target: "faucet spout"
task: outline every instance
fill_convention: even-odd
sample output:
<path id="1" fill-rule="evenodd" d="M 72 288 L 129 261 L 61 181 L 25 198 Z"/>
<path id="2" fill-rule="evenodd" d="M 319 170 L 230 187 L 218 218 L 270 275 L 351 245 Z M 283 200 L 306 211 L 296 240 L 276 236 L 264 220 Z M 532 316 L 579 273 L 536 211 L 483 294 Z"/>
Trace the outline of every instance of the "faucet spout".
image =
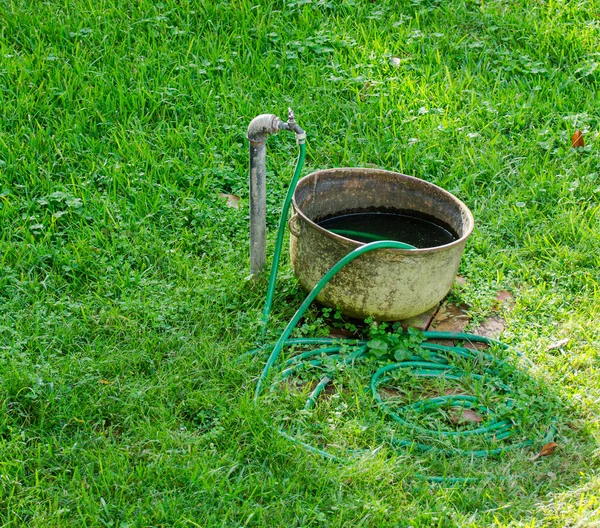
<path id="1" fill-rule="evenodd" d="M 296 123 L 294 113 L 292 109 L 288 108 L 288 122 L 283 122 L 279 125 L 281 130 L 288 130 L 294 132 L 296 136 L 298 142 L 306 138 L 306 134 L 304 130 Z"/>

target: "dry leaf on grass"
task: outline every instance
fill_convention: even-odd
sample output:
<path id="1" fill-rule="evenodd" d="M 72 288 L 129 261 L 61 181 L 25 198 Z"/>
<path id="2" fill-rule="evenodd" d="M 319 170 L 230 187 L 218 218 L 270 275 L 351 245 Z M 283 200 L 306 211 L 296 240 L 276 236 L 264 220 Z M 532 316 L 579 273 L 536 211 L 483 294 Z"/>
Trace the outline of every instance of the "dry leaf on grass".
<path id="1" fill-rule="evenodd" d="M 483 421 L 483 417 L 474 411 L 470 409 L 462 409 L 460 410 L 454 410 L 449 413 L 449 417 L 450 421 L 454 424 L 465 423 L 463 422 L 479 423 Z"/>
<path id="2" fill-rule="evenodd" d="M 332 338 L 338 338 L 343 339 L 350 338 L 354 338 L 355 336 L 354 332 L 351 331 L 346 329 L 342 328 L 329 327 L 329 337 Z"/>
<path id="3" fill-rule="evenodd" d="M 469 317 L 467 314 L 468 307 L 464 305 L 457 306 L 451 303 L 445 303 L 438 311 L 430 325 L 429 330 L 443 331 L 458 332 L 458 333 L 463 332 L 469 322 Z"/>
<path id="4" fill-rule="evenodd" d="M 540 452 L 530 459 L 533 461 L 541 457 L 546 456 L 552 455 L 558 446 L 559 445 L 554 442 L 550 442 L 546 444 L 545 444 L 540 451 Z"/>
<path id="5" fill-rule="evenodd" d="M 379 389 L 380 394 L 382 394 L 385 398 L 389 398 L 398 397 L 401 395 L 399 390 L 395 388 L 384 387 Z"/>
<path id="6" fill-rule="evenodd" d="M 445 389 L 443 394 L 447 396 L 450 395 L 466 395 L 466 392 L 461 389 L 457 387 L 450 387 L 446 389 Z"/>
<path id="7" fill-rule="evenodd" d="M 485 350 L 490 347 L 487 343 L 475 342 L 468 341 L 463 343 L 464 348 L 466 348 L 472 350 Z"/>
<path id="8" fill-rule="evenodd" d="M 239 209 L 240 196 L 239 198 L 238 196 L 231 194 L 219 193 L 218 197 L 227 199 L 227 206 L 235 209 Z"/>
<path id="9" fill-rule="evenodd" d="M 547 346 L 545 350 L 548 351 L 554 350 L 562 347 L 568 344 L 570 340 L 570 338 L 565 338 L 561 340 L 551 344 Z"/>
<path id="10" fill-rule="evenodd" d="M 463 276 L 459 275 L 457 275 L 455 279 L 456 286 L 457 285 L 458 285 L 462 286 L 467 284 L 467 280 Z"/>
<path id="11" fill-rule="evenodd" d="M 573 148 L 584 147 L 585 144 L 582 132 L 578 129 L 573 135 L 571 139 Z"/>

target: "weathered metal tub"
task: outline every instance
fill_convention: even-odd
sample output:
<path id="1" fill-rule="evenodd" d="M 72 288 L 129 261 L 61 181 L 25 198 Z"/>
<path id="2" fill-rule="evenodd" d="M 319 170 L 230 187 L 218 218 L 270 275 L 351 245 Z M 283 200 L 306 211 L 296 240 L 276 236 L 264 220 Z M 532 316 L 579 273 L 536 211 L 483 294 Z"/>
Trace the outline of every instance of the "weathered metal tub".
<path id="1" fill-rule="evenodd" d="M 402 214 L 411 213 L 430 219 L 454 232 L 458 239 L 448 244 L 432 248 L 411 250 L 378 250 L 363 255 L 343 268 L 322 291 L 317 299 L 320 303 L 334 308 L 338 307 L 347 315 L 358 318 L 373 317 L 378 320 L 403 320 L 424 312 L 436 305 L 452 287 L 466 242 L 473 229 L 474 223 L 472 214 L 463 203 L 451 194 L 437 186 L 416 178 L 384 170 L 358 168 L 341 168 L 314 172 L 298 182 L 293 199 L 294 214 L 290 220 L 291 241 L 290 246 L 292 267 L 299 281 L 304 288 L 310 291 L 329 269 L 344 256 L 363 244 L 321 228 L 316 222 L 338 215 L 362 212 L 393 212 Z"/>

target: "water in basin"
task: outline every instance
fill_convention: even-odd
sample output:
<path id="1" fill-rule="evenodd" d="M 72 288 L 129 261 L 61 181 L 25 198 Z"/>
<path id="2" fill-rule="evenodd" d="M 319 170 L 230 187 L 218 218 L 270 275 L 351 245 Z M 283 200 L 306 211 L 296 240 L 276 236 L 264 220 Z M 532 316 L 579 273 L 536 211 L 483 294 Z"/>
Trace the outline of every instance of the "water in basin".
<path id="1" fill-rule="evenodd" d="M 317 224 L 328 230 L 357 241 L 366 243 L 378 240 L 390 240 L 402 242 L 413 245 L 417 248 L 430 248 L 449 244 L 458 238 L 448 229 L 431 220 L 422 218 L 414 214 L 403 214 L 376 212 L 346 214 L 332 217 L 319 222 Z"/>

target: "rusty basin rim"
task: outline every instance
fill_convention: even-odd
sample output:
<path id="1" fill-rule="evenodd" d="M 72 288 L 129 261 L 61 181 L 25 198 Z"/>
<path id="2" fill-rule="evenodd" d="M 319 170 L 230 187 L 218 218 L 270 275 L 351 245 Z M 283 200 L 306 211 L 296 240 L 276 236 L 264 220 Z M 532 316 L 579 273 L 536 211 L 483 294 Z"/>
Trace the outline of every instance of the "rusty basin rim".
<path id="1" fill-rule="evenodd" d="M 391 254 L 409 254 L 416 255 L 428 254 L 440 251 L 444 251 L 465 242 L 472 233 L 474 228 L 474 218 L 469 208 L 459 199 L 451 193 L 440 187 L 432 183 L 415 177 L 392 171 L 382 169 L 368 168 L 352 167 L 350 168 L 339 168 L 318 170 L 307 175 L 298 182 L 298 186 L 304 181 L 318 176 L 323 174 L 339 176 L 347 175 L 349 173 L 360 173 L 366 176 L 380 174 L 396 177 L 400 180 L 408 180 L 423 186 L 437 189 L 440 193 L 456 204 L 457 208 L 465 212 L 468 220 L 468 224 L 463 234 L 459 238 L 448 244 L 428 248 L 406 249 L 381 249 L 377 250 Z M 320 226 L 305 215 L 296 202 L 296 192 L 294 192 L 292 201 L 294 213 L 299 215 L 312 228 L 330 238 L 354 247 L 355 249 L 366 244 L 334 233 Z"/>

